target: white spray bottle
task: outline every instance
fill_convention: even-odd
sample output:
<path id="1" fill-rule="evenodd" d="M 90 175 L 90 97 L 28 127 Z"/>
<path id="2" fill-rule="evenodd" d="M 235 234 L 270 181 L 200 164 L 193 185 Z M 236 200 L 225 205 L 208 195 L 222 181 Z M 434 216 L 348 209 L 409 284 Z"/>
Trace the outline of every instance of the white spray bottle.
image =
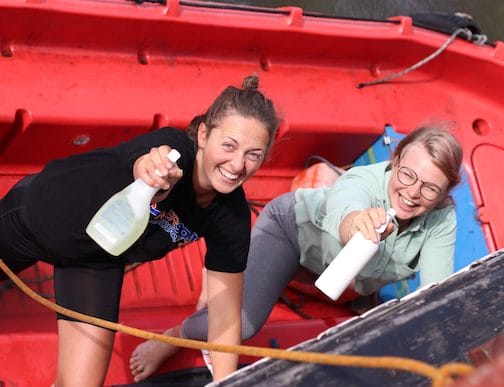
<path id="1" fill-rule="evenodd" d="M 361 232 L 356 232 L 335 258 L 323 272 L 315 282 L 316 287 L 333 300 L 337 300 L 347 288 L 351 282 L 374 255 L 378 251 L 379 244 L 364 238 Z M 375 230 L 379 236 L 383 233 L 391 220 L 395 216 L 396 212 L 392 207 L 387 213 L 387 219 L 385 223 Z"/>
<path id="2" fill-rule="evenodd" d="M 151 200 L 159 189 L 150 186 L 140 179 L 136 179 L 135 181 L 113 196 L 104 203 L 91 220 L 86 229 L 87 234 L 99 245 L 111 255 L 118 256 L 131 246 L 140 236 L 144 231 L 147 226 L 149 218 Z M 169 159 L 173 164 L 180 158 L 180 154 L 177 150 L 173 149 L 167 154 Z"/>

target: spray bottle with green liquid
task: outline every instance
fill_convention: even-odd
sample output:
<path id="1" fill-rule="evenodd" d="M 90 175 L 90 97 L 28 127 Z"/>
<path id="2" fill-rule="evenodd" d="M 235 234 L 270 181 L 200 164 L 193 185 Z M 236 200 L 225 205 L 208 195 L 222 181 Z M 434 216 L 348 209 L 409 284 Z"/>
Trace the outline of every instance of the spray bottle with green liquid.
<path id="1" fill-rule="evenodd" d="M 100 246 L 110 254 L 116 256 L 120 255 L 132 245 L 141 235 L 147 226 L 149 218 L 151 200 L 159 189 L 150 186 L 140 179 L 136 179 L 135 181 L 113 196 L 104 203 L 91 220 L 86 229 L 87 234 Z M 174 164 L 180 158 L 180 154 L 177 150 L 173 149 L 168 153 L 168 159 Z"/>

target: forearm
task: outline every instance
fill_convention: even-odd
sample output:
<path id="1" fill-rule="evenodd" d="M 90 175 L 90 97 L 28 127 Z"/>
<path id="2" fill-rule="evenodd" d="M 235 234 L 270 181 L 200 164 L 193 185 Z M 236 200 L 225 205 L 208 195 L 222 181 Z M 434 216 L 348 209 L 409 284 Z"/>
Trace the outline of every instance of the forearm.
<path id="1" fill-rule="evenodd" d="M 237 354 L 214 351 L 210 351 L 210 355 L 213 369 L 213 380 L 220 380 L 237 369 L 239 356 Z M 215 337 L 209 336 L 209 342 L 213 343 L 229 345 L 239 345 L 241 342 L 241 324 L 239 321 L 238 324 L 234 324 L 227 329 L 222 335 L 218 335 Z M 209 325 L 209 334 L 213 330 Z"/>
<path id="2" fill-rule="evenodd" d="M 231 345 L 239 345 L 241 341 L 241 301 L 243 289 L 243 273 L 221 273 L 208 271 L 208 341 L 212 343 Z M 230 373 L 236 370 L 238 363 L 238 355 L 230 353 L 225 353 L 214 351 L 210 353 L 212 363 L 214 380 L 220 380 Z"/>

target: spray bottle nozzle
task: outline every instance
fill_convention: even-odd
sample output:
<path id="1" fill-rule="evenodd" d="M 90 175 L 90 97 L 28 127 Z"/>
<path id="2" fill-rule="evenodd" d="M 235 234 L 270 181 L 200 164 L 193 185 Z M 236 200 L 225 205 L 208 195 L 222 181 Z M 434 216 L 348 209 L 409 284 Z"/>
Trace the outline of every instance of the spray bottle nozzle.
<path id="1" fill-rule="evenodd" d="M 396 215 L 396 211 L 392 208 L 390 208 L 386 213 L 386 222 L 376 229 L 377 232 L 381 234 L 382 233 L 383 233 L 392 219 Z"/>

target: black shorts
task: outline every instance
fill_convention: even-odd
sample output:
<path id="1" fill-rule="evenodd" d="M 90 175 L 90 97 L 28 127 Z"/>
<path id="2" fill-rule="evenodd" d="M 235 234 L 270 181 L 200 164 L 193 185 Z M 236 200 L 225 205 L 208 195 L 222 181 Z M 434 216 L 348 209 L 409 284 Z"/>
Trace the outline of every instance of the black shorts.
<path id="1" fill-rule="evenodd" d="M 11 270 L 17 273 L 31 266 L 40 260 L 52 264 L 54 268 L 54 285 L 56 302 L 63 307 L 89 315 L 115 322 L 118 320 L 119 306 L 124 270 L 124 263 L 120 261 L 96 261 L 90 262 L 75 260 L 68 264 L 61 259 L 55 260 L 47 250 L 37 242 L 27 227 L 22 216 L 22 200 L 26 185 L 31 181 L 31 175 L 18 183 L 5 197 L 0 200 L 0 257 Z M 0 270 L 0 282 L 8 277 Z M 72 320 L 71 318 L 58 314 L 58 318 Z"/>

